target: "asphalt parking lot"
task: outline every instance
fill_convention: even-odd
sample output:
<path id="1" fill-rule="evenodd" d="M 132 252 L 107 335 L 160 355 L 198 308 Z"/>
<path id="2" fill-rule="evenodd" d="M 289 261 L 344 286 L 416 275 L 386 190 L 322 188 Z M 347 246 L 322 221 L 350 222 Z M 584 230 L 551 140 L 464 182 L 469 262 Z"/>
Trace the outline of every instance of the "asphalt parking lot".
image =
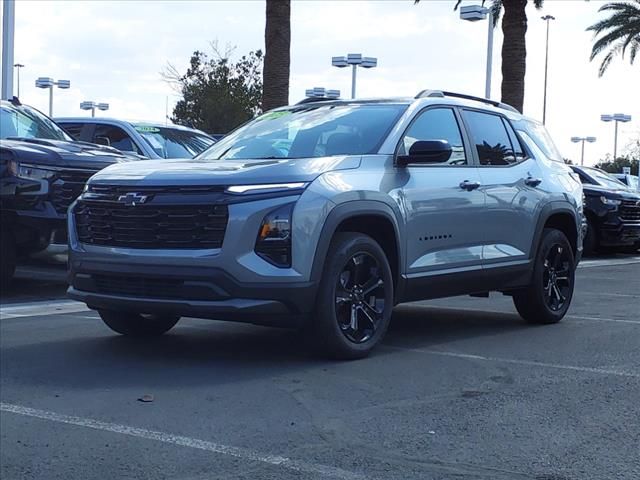
<path id="1" fill-rule="evenodd" d="M 530 326 L 519 320 L 509 298 L 494 293 L 489 299 L 464 297 L 398 306 L 384 344 L 368 360 L 340 363 L 317 360 L 300 348 L 295 332 L 185 318 L 167 336 L 143 343 L 111 334 L 92 311 L 64 299 L 64 267 L 26 267 L 19 272 L 18 287 L 3 295 L 0 328 L 1 403 L 0 408 L 0 476 L 4 479 L 302 479 L 513 479 L 568 480 L 640 478 L 640 256 L 613 255 L 584 261 L 578 271 L 576 292 L 570 314 L 557 326 Z"/>

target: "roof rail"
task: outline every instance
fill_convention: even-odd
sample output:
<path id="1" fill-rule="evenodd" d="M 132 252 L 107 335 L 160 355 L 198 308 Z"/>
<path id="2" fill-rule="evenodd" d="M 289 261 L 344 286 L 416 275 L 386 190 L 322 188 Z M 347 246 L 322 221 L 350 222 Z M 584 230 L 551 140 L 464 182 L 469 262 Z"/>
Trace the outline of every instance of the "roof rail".
<path id="1" fill-rule="evenodd" d="M 460 93 L 436 90 L 423 90 L 415 97 L 416 99 L 420 98 L 435 97 L 451 97 L 464 99 L 482 102 L 500 108 L 517 113 L 521 113 L 517 109 L 510 105 L 504 103 L 481 97 L 474 96 Z"/>

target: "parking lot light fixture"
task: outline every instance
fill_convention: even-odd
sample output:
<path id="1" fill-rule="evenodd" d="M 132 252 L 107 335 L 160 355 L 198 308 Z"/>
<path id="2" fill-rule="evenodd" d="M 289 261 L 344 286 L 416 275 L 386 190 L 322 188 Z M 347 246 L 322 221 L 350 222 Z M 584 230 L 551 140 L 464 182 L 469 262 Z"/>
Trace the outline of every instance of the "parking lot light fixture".
<path id="1" fill-rule="evenodd" d="M 95 117 L 95 110 L 97 109 L 103 111 L 105 111 L 109 109 L 109 104 L 107 103 L 98 103 L 91 101 L 85 101 L 81 102 L 80 107 L 83 110 L 91 110 L 92 116 L 93 117 Z"/>
<path id="2" fill-rule="evenodd" d="M 490 9 L 482 6 L 483 5 L 469 5 L 460 8 L 460 19 L 473 22 L 488 19 L 488 35 L 486 67 L 485 88 L 485 98 L 489 99 L 491 95 L 491 80 L 492 66 L 493 44 L 493 32 L 494 28 L 493 21 L 493 16 Z"/>
<path id="3" fill-rule="evenodd" d="M 39 77 L 35 82 L 35 86 L 39 88 L 45 89 L 49 89 L 49 116 L 52 117 L 53 115 L 53 87 L 56 86 L 62 89 L 70 89 L 70 80 L 60 80 L 56 81 L 52 78 L 48 77 Z"/>
<path id="4" fill-rule="evenodd" d="M 313 89 L 309 89 L 305 90 L 305 96 L 309 98 L 321 98 L 336 99 L 340 97 L 340 90 L 328 89 L 321 87 L 314 87 Z"/>
<path id="5" fill-rule="evenodd" d="M 375 68 L 377 65 L 377 58 L 373 57 L 363 57 L 363 55 L 359 53 L 351 53 L 346 56 L 342 56 L 332 57 L 332 66 L 343 68 L 350 66 L 352 67 L 351 99 L 355 98 L 356 92 L 356 77 L 357 67 L 366 68 Z"/>
<path id="6" fill-rule="evenodd" d="M 614 145 L 613 160 L 617 159 L 617 149 L 618 127 L 618 122 L 626 123 L 631 121 L 632 119 L 631 115 L 627 115 L 622 113 L 616 113 L 614 114 L 605 114 L 601 115 L 601 121 L 606 122 L 615 122 L 614 135 Z"/>
<path id="7" fill-rule="evenodd" d="M 592 143 L 596 142 L 596 137 L 590 136 L 586 137 L 571 137 L 571 141 L 574 143 L 581 143 L 581 165 L 584 165 L 584 160 L 585 142 Z"/>

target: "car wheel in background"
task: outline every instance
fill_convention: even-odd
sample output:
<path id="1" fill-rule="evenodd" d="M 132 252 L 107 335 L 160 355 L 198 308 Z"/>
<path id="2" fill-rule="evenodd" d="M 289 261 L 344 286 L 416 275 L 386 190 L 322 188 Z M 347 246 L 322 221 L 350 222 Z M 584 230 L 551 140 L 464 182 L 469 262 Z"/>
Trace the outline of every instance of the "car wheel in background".
<path id="1" fill-rule="evenodd" d="M 514 293 L 513 300 L 516 308 L 521 316 L 529 323 L 550 324 L 559 322 L 565 315 L 570 305 L 573 294 L 575 281 L 575 262 L 572 249 L 566 237 L 561 231 L 554 229 L 544 229 L 543 234 L 535 262 L 531 285 L 524 289 Z"/>
<path id="2" fill-rule="evenodd" d="M 180 317 L 171 315 L 140 314 L 131 312 L 127 312 L 99 309 L 98 311 L 101 318 L 107 326 L 117 333 L 127 336 L 138 337 L 148 337 L 159 336 L 170 330 L 179 321 Z"/>
<path id="3" fill-rule="evenodd" d="M 316 313 L 306 333 L 310 342 L 322 353 L 336 359 L 353 359 L 365 357 L 378 344 L 385 334 L 390 321 L 393 304 L 393 279 L 388 260 L 383 250 L 375 240 L 363 233 L 337 233 L 332 241 L 327 255 L 316 302 Z"/>
<path id="4" fill-rule="evenodd" d="M 587 220 L 587 231 L 584 239 L 583 246 L 583 251 L 585 256 L 589 256 L 595 254 L 598 249 L 597 233 L 593 223 L 591 220 Z"/>
<path id="5" fill-rule="evenodd" d="M 16 264 L 16 251 L 14 238 L 6 225 L 2 230 L 0 237 L 0 287 L 4 289 L 10 286 L 11 279 L 12 279 L 15 272 Z"/>

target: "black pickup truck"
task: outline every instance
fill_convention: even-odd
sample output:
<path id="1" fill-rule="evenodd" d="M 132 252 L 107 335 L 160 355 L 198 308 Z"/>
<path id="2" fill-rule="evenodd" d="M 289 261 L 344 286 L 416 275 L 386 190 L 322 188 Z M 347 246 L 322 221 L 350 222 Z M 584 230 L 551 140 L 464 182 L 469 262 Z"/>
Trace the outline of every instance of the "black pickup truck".
<path id="1" fill-rule="evenodd" d="M 580 176 L 585 196 L 585 202 L 584 209 L 588 224 L 587 234 L 584 243 L 585 254 L 592 253 L 602 247 L 610 247 L 627 252 L 636 252 L 640 247 L 640 195 L 611 175 L 597 168 L 572 166 L 571 168 Z"/>
<path id="2" fill-rule="evenodd" d="M 103 168 L 114 163 L 134 160 L 137 158 L 126 155 L 115 149 L 72 140 L 57 124 L 36 109 L 21 104 L 15 99 L 11 101 L 0 101 L 0 181 L 1 281 L 4 286 L 11 280 L 18 260 L 36 252 L 49 249 L 54 253 L 66 251 L 67 237 L 66 217 L 68 207 L 81 193 L 87 180 L 94 174 Z"/>

